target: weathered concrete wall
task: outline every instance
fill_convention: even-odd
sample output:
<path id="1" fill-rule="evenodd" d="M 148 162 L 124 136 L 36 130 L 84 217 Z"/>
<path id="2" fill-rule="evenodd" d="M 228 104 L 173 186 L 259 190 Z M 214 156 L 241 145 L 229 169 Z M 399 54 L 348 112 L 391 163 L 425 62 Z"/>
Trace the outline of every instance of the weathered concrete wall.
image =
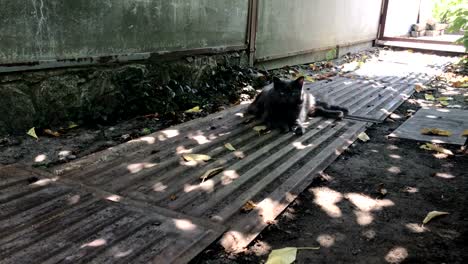
<path id="1" fill-rule="evenodd" d="M 276 0 L 260 0 L 260 9 L 257 43 L 257 58 L 281 56 L 291 53 L 317 49 L 376 38 L 382 0 L 296 0 L 292 1 Z"/>
<path id="2" fill-rule="evenodd" d="M 388 10 L 385 28 L 384 37 L 393 37 L 408 36 L 411 28 L 411 25 L 416 23 L 418 17 L 420 5 L 420 0 L 389 0 Z"/>
<path id="3" fill-rule="evenodd" d="M 160 51 L 166 51 L 245 44 L 248 9 L 248 0 L 118 0 L 0 0 L 0 63 L 28 62 L 37 60 L 60 59 Z"/>
<path id="4" fill-rule="evenodd" d="M 206 110 L 237 101 L 249 75 L 249 69 L 240 66 L 248 65 L 246 52 L 219 55 L 188 57 L 182 60 L 158 62 L 135 63 L 126 65 L 117 65 L 106 67 L 95 67 L 60 69 L 31 72 L 21 72 L 0 75 L 0 136 L 9 133 L 23 133 L 32 127 L 52 128 L 65 125 L 71 121 L 77 123 L 106 123 L 134 117 L 142 114 L 157 113 L 163 116 L 169 113 L 187 110 L 198 104 Z"/>

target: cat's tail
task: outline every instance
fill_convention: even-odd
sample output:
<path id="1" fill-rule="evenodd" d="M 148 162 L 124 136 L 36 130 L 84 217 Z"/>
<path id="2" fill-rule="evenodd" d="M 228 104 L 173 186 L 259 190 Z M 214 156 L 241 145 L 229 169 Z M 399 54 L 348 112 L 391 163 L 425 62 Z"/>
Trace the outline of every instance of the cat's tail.
<path id="1" fill-rule="evenodd" d="M 330 110 L 339 111 L 343 112 L 344 116 L 347 116 L 349 114 L 349 110 L 348 108 L 335 105 L 329 105 L 329 108 Z"/>

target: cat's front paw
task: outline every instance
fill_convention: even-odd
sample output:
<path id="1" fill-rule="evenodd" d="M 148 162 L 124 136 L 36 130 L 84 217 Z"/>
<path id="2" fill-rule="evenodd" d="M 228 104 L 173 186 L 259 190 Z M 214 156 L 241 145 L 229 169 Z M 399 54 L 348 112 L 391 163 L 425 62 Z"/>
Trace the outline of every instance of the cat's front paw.
<path id="1" fill-rule="evenodd" d="M 305 129 L 302 127 L 299 126 L 295 128 L 294 131 L 295 135 L 300 136 L 301 136 L 305 133 Z"/>

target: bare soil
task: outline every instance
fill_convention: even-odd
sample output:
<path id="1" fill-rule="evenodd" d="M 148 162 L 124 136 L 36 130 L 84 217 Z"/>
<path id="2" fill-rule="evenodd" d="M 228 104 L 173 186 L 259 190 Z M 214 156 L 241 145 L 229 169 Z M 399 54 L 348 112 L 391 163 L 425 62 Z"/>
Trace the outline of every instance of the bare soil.
<path id="1" fill-rule="evenodd" d="M 467 235 L 468 227 L 468 201 L 467 197 L 468 185 L 468 158 L 466 147 L 452 146 L 443 146 L 456 154 L 452 156 L 441 155 L 420 148 L 422 142 L 386 137 L 405 121 L 409 110 L 417 111 L 420 107 L 417 102 L 423 99 L 425 93 L 418 93 L 396 110 L 384 123 L 372 125 L 366 132 L 372 140 L 365 142 L 357 141 L 343 154 L 320 176 L 284 211 L 275 224 L 270 225 L 242 254 L 228 255 L 218 245 L 214 244 L 191 263 L 264 263 L 272 250 L 287 247 L 320 247 L 319 250 L 300 250 L 295 263 L 467 263 L 468 257 Z M 422 221 L 430 211 L 444 211 L 450 214 L 436 218 L 423 226 Z M 429 88 L 442 87 L 441 80 L 434 80 Z M 462 100 L 457 104 L 462 104 L 461 108 L 466 109 L 468 104 Z M 436 88 L 434 93 L 437 97 L 442 92 Z M 465 88 L 462 92 L 468 92 Z"/>

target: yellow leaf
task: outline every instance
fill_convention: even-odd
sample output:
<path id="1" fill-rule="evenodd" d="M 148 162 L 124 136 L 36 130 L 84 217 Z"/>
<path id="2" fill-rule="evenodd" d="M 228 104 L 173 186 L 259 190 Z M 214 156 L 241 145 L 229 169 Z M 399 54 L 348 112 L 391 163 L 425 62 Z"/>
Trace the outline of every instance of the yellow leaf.
<path id="1" fill-rule="evenodd" d="M 449 106 L 449 103 L 446 101 L 440 101 L 440 104 L 443 106 Z"/>
<path id="2" fill-rule="evenodd" d="M 450 213 L 446 212 L 436 211 L 433 211 L 429 212 L 423 221 L 423 224 L 426 224 L 434 218 L 440 216 L 444 215 L 448 215 Z"/>
<path id="3" fill-rule="evenodd" d="M 280 249 L 274 250 L 270 253 L 266 263 L 264 264 L 289 264 L 293 263 L 296 259 L 298 250 L 317 250 L 321 248 L 317 247 L 303 247 L 299 248 L 293 247 L 287 247 Z"/>
<path id="4" fill-rule="evenodd" d="M 267 264 L 289 264 L 293 263 L 296 259 L 297 253 L 297 248 L 295 247 L 288 247 L 281 249 L 273 250 L 270 254 L 266 263 Z"/>
<path id="5" fill-rule="evenodd" d="M 257 206 L 254 202 L 250 200 L 250 201 L 247 202 L 241 209 L 242 211 L 247 212 L 252 210 Z"/>
<path id="6" fill-rule="evenodd" d="M 468 129 L 466 130 L 464 130 L 462 136 L 468 137 Z"/>
<path id="7" fill-rule="evenodd" d="M 197 106 L 193 108 L 186 111 L 184 112 L 187 113 L 200 113 L 202 111 L 199 106 Z"/>
<path id="8" fill-rule="evenodd" d="M 49 129 L 45 129 L 44 132 L 45 133 L 52 136 L 56 137 L 60 137 L 61 135 L 59 132 L 53 131 Z"/>
<path id="9" fill-rule="evenodd" d="M 200 177 L 200 178 L 202 181 L 203 182 L 208 179 L 216 175 L 225 169 L 222 167 L 217 167 L 219 168 L 215 168 L 207 171 L 201 176 Z"/>
<path id="10" fill-rule="evenodd" d="M 452 151 L 449 150 L 444 148 L 430 143 L 426 143 L 420 147 L 421 149 L 437 151 L 437 152 L 442 153 L 448 155 L 454 155 Z"/>
<path id="11" fill-rule="evenodd" d="M 421 130 L 421 134 L 426 135 L 446 136 L 451 136 L 453 133 L 449 131 L 436 128 L 424 128 Z"/>
<path id="12" fill-rule="evenodd" d="M 183 159 L 186 161 L 207 161 L 211 160 L 211 157 L 207 155 L 199 154 L 183 154 Z"/>
<path id="13" fill-rule="evenodd" d="M 416 83 L 415 86 L 415 91 L 419 93 L 420 92 L 424 90 L 425 90 L 425 86 L 424 85 L 420 83 Z"/>
<path id="14" fill-rule="evenodd" d="M 429 101 L 434 101 L 435 99 L 435 98 L 433 95 L 429 94 L 425 94 L 425 99 Z"/>
<path id="15" fill-rule="evenodd" d="M 28 135 L 38 140 L 39 139 L 35 131 L 35 127 L 31 128 L 27 133 L 27 135 Z"/>
<path id="16" fill-rule="evenodd" d="M 370 137 L 364 132 L 363 132 L 359 134 L 358 137 L 361 141 L 366 142 L 370 140 Z"/>
<path id="17" fill-rule="evenodd" d="M 306 76 L 305 79 L 310 82 L 312 83 L 315 82 L 315 78 L 314 80 L 311 76 Z"/>
<path id="18" fill-rule="evenodd" d="M 226 148 L 231 151 L 236 151 L 236 150 L 231 143 L 226 143 L 225 145 L 225 149 Z"/>
<path id="19" fill-rule="evenodd" d="M 80 126 L 75 123 L 71 122 L 68 127 L 68 129 L 72 129 L 77 127 Z"/>

